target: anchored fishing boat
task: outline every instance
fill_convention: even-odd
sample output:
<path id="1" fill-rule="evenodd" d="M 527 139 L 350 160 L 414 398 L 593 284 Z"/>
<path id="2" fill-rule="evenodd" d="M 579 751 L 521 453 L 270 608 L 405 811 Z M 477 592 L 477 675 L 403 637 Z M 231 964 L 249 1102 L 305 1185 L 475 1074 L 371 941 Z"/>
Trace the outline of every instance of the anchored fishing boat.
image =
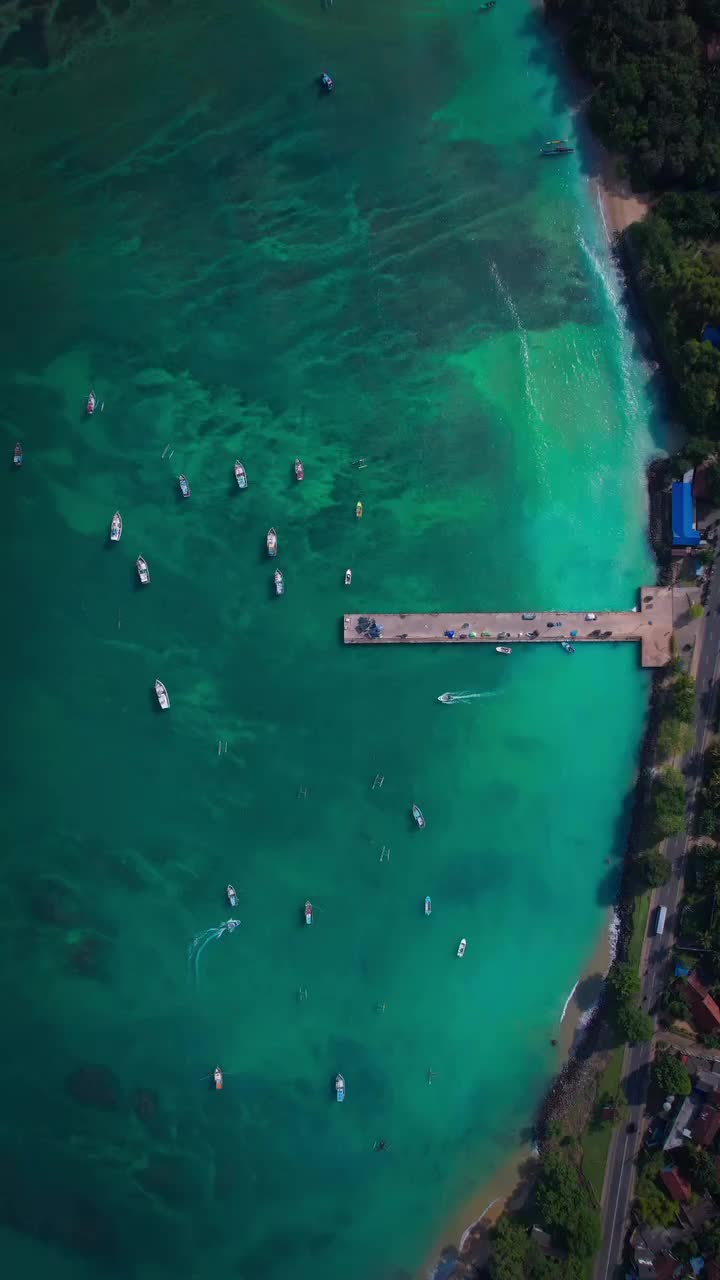
<path id="1" fill-rule="evenodd" d="M 270 528 L 266 536 L 266 545 L 268 554 L 271 558 L 277 556 L 277 534 L 275 528 Z"/>
<path id="2" fill-rule="evenodd" d="M 178 483 L 182 497 L 186 499 L 190 497 L 191 495 L 190 487 L 188 482 L 186 476 L 181 474 L 178 478 Z"/>
<path id="3" fill-rule="evenodd" d="M 328 93 L 332 92 L 334 88 L 334 80 L 327 72 L 323 71 L 320 77 L 320 85 L 323 90 Z"/>
<path id="4" fill-rule="evenodd" d="M 223 1077 L 223 1073 L 220 1067 L 216 1066 L 213 1074 L 214 1078 L 214 1086 L 217 1091 L 222 1090 L 224 1082 Z"/>
<path id="5" fill-rule="evenodd" d="M 18 467 L 22 465 L 23 461 L 23 452 L 21 442 L 15 443 L 13 458 L 14 465 Z"/>
<path id="6" fill-rule="evenodd" d="M 419 807 L 415 803 L 412 806 L 412 815 L 417 825 L 421 829 L 425 827 L 426 823 L 425 817 Z"/>
<path id="7" fill-rule="evenodd" d="M 363 514 L 363 505 L 361 501 L 357 501 L 355 512 L 357 520 L 358 519 L 362 518 Z"/>
<path id="8" fill-rule="evenodd" d="M 295 476 L 297 481 L 301 481 L 304 480 L 304 466 L 302 462 L 299 458 L 296 458 L 294 465 Z"/>
<path id="9" fill-rule="evenodd" d="M 237 907 L 238 901 L 236 890 L 231 884 L 228 884 L 226 891 L 229 904 L 233 909 Z"/>
<path id="10" fill-rule="evenodd" d="M 313 922 L 313 910 L 311 902 L 309 900 L 305 902 L 304 909 L 304 916 L 306 925 L 311 925 Z"/>
<path id="11" fill-rule="evenodd" d="M 430 916 L 432 908 L 431 899 L 428 895 L 427 897 L 426 895 L 424 903 L 424 912 L 425 916 Z"/>
<path id="12" fill-rule="evenodd" d="M 247 488 L 247 475 L 244 467 L 240 461 L 236 460 L 234 464 L 234 473 L 239 490 Z"/>
<path id="13" fill-rule="evenodd" d="M 464 956 L 467 944 L 466 938 L 461 939 L 461 940 L 457 950 L 457 955 L 460 959 Z"/>
<path id="14" fill-rule="evenodd" d="M 169 709 L 170 705 L 169 695 L 168 694 L 166 688 L 162 682 L 156 679 L 154 686 L 157 699 L 161 709 Z"/>
<path id="15" fill-rule="evenodd" d="M 347 586 L 351 585 L 352 579 L 352 572 L 349 568 L 345 571 L 344 580 L 344 585 Z"/>
<path id="16" fill-rule="evenodd" d="M 276 597 L 284 594 L 284 581 L 283 574 L 277 569 L 274 574 L 274 584 Z"/>
<path id="17" fill-rule="evenodd" d="M 551 140 L 541 148 L 540 155 L 544 157 L 553 157 L 572 153 L 575 148 L 567 144 L 567 140 Z"/>
<path id="18" fill-rule="evenodd" d="M 503 655 L 509 655 L 512 653 L 512 649 L 510 647 L 501 645 L 496 647 L 496 652 Z"/>
<path id="19" fill-rule="evenodd" d="M 94 390 L 90 390 L 86 403 L 86 412 L 88 416 L 92 416 L 95 410 L 97 403 L 97 398 Z"/>
<path id="20" fill-rule="evenodd" d="M 119 542 L 122 535 L 123 524 L 121 514 L 117 510 L 112 519 L 110 529 L 110 540 L 113 542 Z"/>
<path id="21" fill-rule="evenodd" d="M 343 1102 L 345 1097 L 345 1083 L 344 1078 L 340 1073 L 336 1077 L 335 1084 L 336 1098 L 338 1102 Z"/>
<path id="22" fill-rule="evenodd" d="M 146 561 L 142 556 L 138 556 L 136 563 L 137 572 L 141 584 L 146 585 L 150 583 L 150 575 L 148 565 Z"/>

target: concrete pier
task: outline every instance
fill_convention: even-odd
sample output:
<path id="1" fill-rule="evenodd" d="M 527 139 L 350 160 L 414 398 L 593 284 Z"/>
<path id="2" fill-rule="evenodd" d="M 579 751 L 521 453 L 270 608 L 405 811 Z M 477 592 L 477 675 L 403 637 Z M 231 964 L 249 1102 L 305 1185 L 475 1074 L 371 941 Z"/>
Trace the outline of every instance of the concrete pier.
<path id="1" fill-rule="evenodd" d="M 582 612 L 564 611 L 526 611 L 526 618 L 520 613 L 492 612 L 417 613 L 375 614 L 371 612 L 345 615 L 343 622 L 343 643 L 370 645 L 427 643 L 504 645 L 556 643 L 564 638 L 573 644 L 631 642 L 640 643 L 641 666 L 648 668 L 663 667 L 670 658 L 673 627 L 673 587 L 647 587 L 640 590 L 637 610 L 614 611 L 587 610 Z M 370 639 L 358 626 L 360 617 L 373 619 L 384 629 L 378 639 Z M 448 639 L 445 631 L 455 631 L 455 639 Z M 596 617 L 588 619 L 587 612 L 594 612 Z"/>

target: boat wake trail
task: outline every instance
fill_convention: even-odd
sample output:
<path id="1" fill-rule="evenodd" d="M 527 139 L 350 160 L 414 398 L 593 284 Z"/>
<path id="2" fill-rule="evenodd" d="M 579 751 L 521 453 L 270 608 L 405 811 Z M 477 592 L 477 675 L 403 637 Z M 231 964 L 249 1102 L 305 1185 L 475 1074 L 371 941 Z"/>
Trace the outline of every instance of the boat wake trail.
<path id="1" fill-rule="evenodd" d="M 561 1024 L 564 1019 L 565 1015 L 579 984 L 579 979 L 573 987 L 565 1002 L 562 1012 L 560 1020 Z"/>
<path id="2" fill-rule="evenodd" d="M 230 919 L 219 926 L 205 930 L 194 938 L 188 950 L 188 962 L 191 967 L 196 985 L 199 977 L 198 965 L 201 954 L 209 943 L 215 940 L 219 940 L 226 932 L 230 933 L 240 924 L 239 920 Z"/>
<path id="3" fill-rule="evenodd" d="M 473 700 L 494 697 L 498 694 L 499 690 L 491 690 L 489 691 L 469 691 L 449 692 L 440 696 L 439 700 L 445 705 L 451 705 L 457 703 L 467 703 Z"/>

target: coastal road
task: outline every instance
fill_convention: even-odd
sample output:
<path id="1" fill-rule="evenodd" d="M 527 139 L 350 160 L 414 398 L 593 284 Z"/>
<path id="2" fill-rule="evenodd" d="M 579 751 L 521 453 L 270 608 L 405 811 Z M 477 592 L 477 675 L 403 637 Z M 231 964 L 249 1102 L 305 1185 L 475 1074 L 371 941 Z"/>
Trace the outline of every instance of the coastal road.
<path id="1" fill-rule="evenodd" d="M 602 1201 L 602 1243 L 594 1269 L 594 1280 L 614 1280 L 616 1270 L 622 1265 L 622 1253 L 634 1188 L 637 1156 L 641 1142 L 652 1055 L 650 1043 L 626 1046 L 623 1064 L 623 1085 L 628 1105 L 627 1121 L 613 1133 L 608 1155 Z M 688 843 L 687 833 L 664 842 L 664 849 L 671 866 L 669 881 L 653 894 L 647 935 L 641 963 L 641 996 L 644 1008 L 651 1011 L 667 979 L 673 943 L 678 924 L 678 909 L 682 894 Z M 717 696 L 717 679 L 720 660 L 720 573 L 719 569 L 712 574 L 699 642 L 696 676 L 697 712 L 687 792 L 688 827 L 690 827 L 698 790 L 701 784 L 701 758 L 712 730 Z M 657 938 L 653 931 L 658 906 L 667 906 L 667 923 L 663 935 Z M 635 1132 L 628 1132 L 627 1126 L 633 1124 Z"/>

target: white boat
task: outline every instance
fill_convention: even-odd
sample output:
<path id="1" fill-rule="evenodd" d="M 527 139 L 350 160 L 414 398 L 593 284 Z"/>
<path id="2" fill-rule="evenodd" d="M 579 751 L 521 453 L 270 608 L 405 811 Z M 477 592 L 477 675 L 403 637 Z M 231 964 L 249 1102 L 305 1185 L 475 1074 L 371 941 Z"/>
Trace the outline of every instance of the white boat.
<path id="1" fill-rule="evenodd" d="M 575 651 L 574 647 L 566 640 L 561 640 L 561 646 L 566 653 L 573 654 Z"/>
<path id="2" fill-rule="evenodd" d="M 445 705 L 452 704 L 455 700 L 453 694 L 446 692 L 440 695 L 439 695 L 437 700 L 441 703 Z"/>
<path id="3" fill-rule="evenodd" d="M 277 533 L 274 528 L 270 528 L 266 536 L 266 546 L 268 555 L 272 558 L 277 555 Z"/>
<path id="4" fill-rule="evenodd" d="M 344 585 L 348 586 L 351 585 L 352 579 L 352 572 L 349 568 L 345 571 L 344 580 Z"/>
<path id="5" fill-rule="evenodd" d="M 274 574 L 275 595 L 279 596 L 284 593 L 284 581 L 283 574 L 277 569 Z"/>
<path id="6" fill-rule="evenodd" d="M 146 585 L 150 583 L 150 575 L 148 566 L 146 561 L 142 556 L 138 556 L 136 563 L 137 571 L 139 578 L 141 584 Z"/>
<path id="7" fill-rule="evenodd" d="M 500 645 L 496 647 L 496 652 L 503 655 L 511 655 L 512 649 L 507 646 Z"/>
<path id="8" fill-rule="evenodd" d="M 114 515 L 111 522 L 110 531 L 110 540 L 113 542 L 119 542 L 122 535 L 123 524 L 121 515 L 118 510 Z"/>
<path id="9" fill-rule="evenodd" d="M 237 894 L 235 888 L 230 884 L 228 884 L 226 891 L 229 904 L 233 909 L 237 907 L 238 903 Z"/>
<path id="10" fill-rule="evenodd" d="M 154 686 L 156 695 L 161 709 L 168 709 L 170 706 L 169 696 L 165 686 L 160 680 L 156 680 Z"/>
<path id="11" fill-rule="evenodd" d="M 431 916 L 432 907 L 431 900 L 430 896 L 426 896 L 424 904 L 424 912 L 425 916 Z"/>
<path id="12" fill-rule="evenodd" d="M 425 827 L 426 823 L 425 817 L 419 807 L 415 803 L 412 806 L 412 815 L 418 827 L 421 829 Z"/>
<path id="13" fill-rule="evenodd" d="M 457 950 L 457 955 L 460 959 L 464 956 L 466 948 L 467 942 L 465 938 L 461 939 L 461 940 Z"/>
<path id="14" fill-rule="evenodd" d="M 304 909 L 304 917 L 306 925 L 311 925 L 313 922 L 313 908 L 311 903 L 309 900 L 305 902 Z"/>
<path id="15" fill-rule="evenodd" d="M 240 461 L 236 459 L 234 466 L 234 472 L 238 487 L 241 489 L 247 488 L 247 475 L 244 467 Z"/>
<path id="16" fill-rule="evenodd" d="M 178 483 L 182 497 L 186 499 L 190 498 L 191 494 L 189 483 L 185 475 L 182 474 L 178 476 Z"/>
<path id="17" fill-rule="evenodd" d="M 345 1083 L 344 1078 L 340 1073 L 336 1077 L 335 1084 L 336 1098 L 338 1102 L 343 1102 L 345 1097 Z"/>

